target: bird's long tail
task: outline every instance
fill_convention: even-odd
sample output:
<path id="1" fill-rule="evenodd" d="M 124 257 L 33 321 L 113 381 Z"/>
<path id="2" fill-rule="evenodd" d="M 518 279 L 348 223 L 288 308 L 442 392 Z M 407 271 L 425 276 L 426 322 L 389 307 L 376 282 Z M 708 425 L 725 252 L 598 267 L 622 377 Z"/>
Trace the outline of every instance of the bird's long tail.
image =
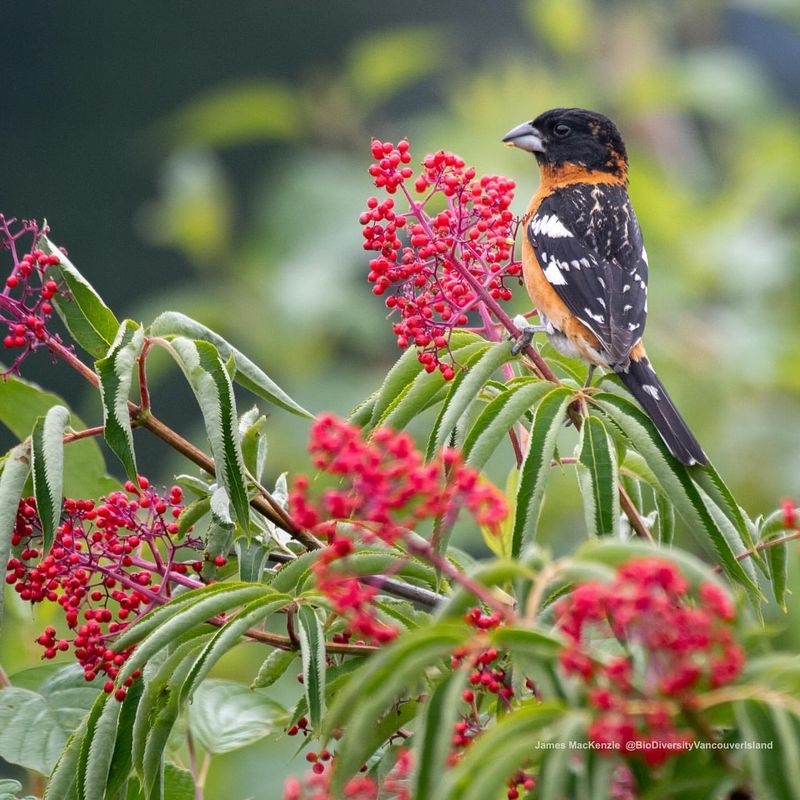
<path id="1" fill-rule="evenodd" d="M 708 463 L 707 456 L 682 417 L 646 357 L 631 361 L 628 370 L 617 373 L 623 382 L 651 419 L 672 454 L 682 463 L 687 465 L 698 464 L 704 465 Z"/>

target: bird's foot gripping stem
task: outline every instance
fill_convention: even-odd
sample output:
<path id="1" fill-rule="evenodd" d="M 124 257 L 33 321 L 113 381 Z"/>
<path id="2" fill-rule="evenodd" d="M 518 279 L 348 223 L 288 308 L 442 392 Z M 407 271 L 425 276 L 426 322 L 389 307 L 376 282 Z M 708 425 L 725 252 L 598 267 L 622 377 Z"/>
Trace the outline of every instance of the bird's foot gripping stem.
<path id="1" fill-rule="evenodd" d="M 531 343 L 533 336 L 537 333 L 542 333 L 547 331 L 546 325 L 529 325 L 525 316 L 519 315 L 514 318 L 514 324 L 520 331 L 520 336 L 516 339 L 512 349 L 512 354 L 517 355 Z"/>

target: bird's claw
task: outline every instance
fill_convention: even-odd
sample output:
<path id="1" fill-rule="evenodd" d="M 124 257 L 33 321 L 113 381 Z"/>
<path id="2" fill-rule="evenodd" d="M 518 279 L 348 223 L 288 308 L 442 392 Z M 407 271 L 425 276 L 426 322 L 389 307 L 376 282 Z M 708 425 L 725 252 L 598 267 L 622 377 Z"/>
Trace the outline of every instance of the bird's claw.
<path id="1" fill-rule="evenodd" d="M 544 325 L 532 325 L 528 324 L 526 318 L 520 315 L 514 319 L 514 323 L 520 331 L 520 335 L 516 339 L 512 349 L 512 354 L 516 356 L 524 349 L 529 346 L 535 334 L 547 331 Z"/>

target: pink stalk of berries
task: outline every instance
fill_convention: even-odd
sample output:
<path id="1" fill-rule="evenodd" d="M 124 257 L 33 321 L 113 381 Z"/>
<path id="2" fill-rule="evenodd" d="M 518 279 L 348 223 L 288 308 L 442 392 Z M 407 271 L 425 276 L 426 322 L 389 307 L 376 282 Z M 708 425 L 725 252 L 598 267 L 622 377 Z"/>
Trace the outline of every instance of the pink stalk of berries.
<path id="1" fill-rule="evenodd" d="M 429 373 L 438 368 L 447 381 L 455 376 L 453 357 L 442 360 L 442 351 L 448 349 L 453 328 L 467 326 L 472 318 L 475 328 L 493 339 L 497 338 L 488 301 L 508 301 L 512 296 L 505 280 L 521 276 L 521 264 L 514 256 L 514 240 L 518 223 L 510 210 L 515 184 L 511 179 L 489 175 L 480 177 L 457 155 L 443 151 L 426 156 L 412 187 L 421 198 L 415 200 L 409 187 L 413 174 L 408 142 L 404 139 L 397 144 L 372 140 L 373 163 L 368 170 L 378 188 L 391 195 L 382 201 L 371 196 L 359 220 L 363 227 L 364 249 L 374 253 L 368 278 L 376 295 L 386 295 L 385 304 L 396 319 L 393 328 L 399 348 L 417 346 L 420 361 Z M 392 196 L 399 192 L 407 208 L 399 212 Z"/>
<path id="2" fill-rule="evenodd" d="M 711 582 L 701 583 L 695 600 L 690 596 L 688 583 L 672 562 L 656 557 L 631 560 L 617 569 L 615 580 L 609 584 L 589 582 L 580 584 L 556 608 L 557 623 L 569 640 L 559 656 L 565 673 L 578 676 L 589 688 L 589 701 L 598 712 L 588 731 L 594 741 L 624 751 L 629 748 L 653 767 L 678 754 L 693 741 L 692 731 L 676 727 L 674 708 L 689 709 L 697 692 L 727 684 L 736 678 L 744 665 L 743 650 L 734 642 L 731 624 L 736 611 L 723 589 Z M 600 659 L 592 656 L 593 636 L 607 638 L 610 632 L 621 646 L 620 653 Z"/>
<path id="3" fill-rule="evenodd" d="M 202 563 L 195 554 L 204 547 L 200 538 L 187 537 L 177 541 L 178 526 L 176 521 L 182 510 L 183 491 L 177 485 L 162 493 L 155 490 L 143 476 L 136 485 L 127 481 L 124 492 L 114 492 L 99 501 L 66 499 L 54 542 L 48 554 L 43 552 L 42 530 L 33 497 L 20 501 L 12 542 L 15 554 L 6 564 L 6 580 L 22 599 L 31 603 L 54 602 L 62 608 L 65 624 L 71 635 L 62 636 L 50 625 L 37 640 L 47 660 L 72 648 L 89 682 L 101 674 L 108 676 L 104 688 L 120 700 L 125 698 L 125 687 L 115 688 L 114 680 L 131 651 L 116 652 L 112 641 L 134 620 L 153 607 L 169 600 L 173 586 L 179 584 L 194 588 L 204 584 L 189 575 L 202 571 Z"/>
<path id="4" fill-rule="evenodd" d="M 5 326 L 8 332 L 3 338 L 3 347 L 14 354 L 14 360 L 1 376 L 17 373 L 22 362 L 32 351 L 47 343 L 48 338 L 47 323 L 53 312 L 52 298 L 57 294 L 66 294 L 64 287 L 48 276 L 48 269 L 61 261 L 57 254 L 46 254 L 35 246 L 46 230 L 30 219 L 19 222 L 14 218 L 8 219 L 0 213 L 0 250 L 8 251 L 11 263 L 3 266 L 0 275 L 3 282 L 0 292 L 0 325 Z M 27 239 L 30 243 L 26 253 L 22 243 Z"/>

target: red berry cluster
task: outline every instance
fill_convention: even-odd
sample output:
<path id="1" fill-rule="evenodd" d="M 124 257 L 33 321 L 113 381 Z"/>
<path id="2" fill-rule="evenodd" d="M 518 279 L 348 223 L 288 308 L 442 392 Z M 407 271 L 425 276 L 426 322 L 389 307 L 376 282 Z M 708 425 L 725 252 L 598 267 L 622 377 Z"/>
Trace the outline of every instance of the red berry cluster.
<path id="1" fill-rule="evenodd" d="M 182 511 L 182 490 L 176 486 L 161 494 L 151 487 L 147 479 L 140 476 L 138 486 L 127 481 L 124 492 L 113 492 L 100 501 L 66 499 L 52 547 L 48 553 L 43 552 L 42 530 L 34 497 L 20 501 L 12 542 L 16 554 L 7 562 L 6 583 L 12 585 L 21 598 L 32 603 L 47 601 L 56 603 L 62 608 L 67 628 L 73 633 L 72 638 L 57 636 L 55 628 L 49 626 L 37 641 L 44 649 L 43 658 L 51 659 L 71 646 L 89 682 L 101 673 L 108 675 L 105 691 L 114 692 L 114 680 L 130 652 L 115 652 L 112 641 L 130 622 L 154 606 L 169 599 L 172 584 L 179 583 L 192 587 L 203 585 L 187 576 L 189 569 L 202 570 L 202 562 L 177 560 L 181 550 L 193 551 L 203 548 L 200 539 L 188 538 L 179 543 L 173 539 L 179 528 L 175 521 Z M 115 692 L 118 699 L 125 698 L 124 687 Z"/>
<path id="2" fill-rule="evenodd" d="M 396 145 L 373 140 L 372 150 L 375 161 L 368 170 L 375 179 L 375 185 L 394 195 L 400 188 L 409 210 L 397 214 L 393 197 L 382 202 L 371 196 L 359 220 L 363 227 L 364 249 L 377 253 L 370 263 L 369 279 L 377 296 L 389 293 L 385 306 L 400 317 L 393 327 L 399 347 L 417 346 L 420 361 L 429 373 L 438 368 L 447 381 L 456 375 L 452 361 L 440 360 L 453 328 L 466 325 L 472 311 L 483 327 L 491 323 L 486 299 L 509 301 L 512 292 L 505 285 L 505 278 L 520 275 L 522 265 L 513 257 L 517 223 L 510 209 L 515 182 L 499 176 L 476 177 L 476 172 L 457 155 L 443 151 L 426 156 L 414 188 L 426 196 L 417 202 L 405 185 L 412 175 L 407 141 Z M 435 213 L 426 211 L 428 206 L 445 207 Z"/>
<path id="3" fill-rule="evenodd" d="M 314 567 L 317 587 L 328 597 L 335 611 L 349 620 L 348 632 L 381 643 L 394 638 L 396 631 L 376 618 L 373 600 L 378 590 L 361 582 L 347 567 L 347 558 L 356 550 L 352 538 L 355 530 L 366 543 L 378 538 L 390 544 L 405 536 L 407 529 L 416 529 L 420 522 L 442 516 L 453 516 L 464 505 L 479 523 L 496 528 L 508 514 L 505 498 L 494 486 L 481 482 L 477 471 L 463 465 L 460 455 L 455 450 L 445 450 L 427 464 L 409 434 L 385 429 L 375 430 L 369 442 L 362 439 L 360 428 L 330 414 L 319 416 L 312 427 L 309 451 L 317 468 L 342 480 L 341 488 L 327 490 L 318 503 L 308 498 L 309 482 L 304 476 L 298 477 L 290 494 L 290 511 L 297 524 L 327 539 L 328 547 L 320 553 Z M 335 520 L 348 520 L 349 526 L 337 526 Z"/>
<path id="4" fill-rule="evenodd" d="M 335 800 L 412 800 L 409 785 L 412 768 L 412 760 L 410 750 L 400 748 L 395 755 L 396 761 L 384 779 L 380 781 L 365 775 L 360 775 L 348 781 L 341 796 Z M 335 758 L 331 757 L 326 749 L 318 753 L 310 753 L 305 757 L 313 764 L 311 773 L 302 779 L 291 777 L 285 782 L 283 800 L 334 800 L 330 786 L 330 776 Z"/>
<path id="5" fill-rule="evenodd" d="M 384 428 L 373 431 L 369 442 L 363 440 L 359 427 L 329 414 L 323 414 L 312 425 L 309 448 L 314 464 L 318 469 L 343 480 L 342 488 L 325 491 L 320 506 L 312 505 L 307 498 L 308 482 L 304 478 L 296 482 L 290 497 L 293 518 L 304 528 L 313 530 L 323 523 L 327 534 L 329 527 L 323 520 L 356 520 L 363 525 L 365 539 L 377 537 L 389 543 L 404 535 L 404 529 L 416 528 L 421 521 L 455 513 L 465 506 L 480 524 L 495 528 L 504 520 L 508 512 L 505 498 L 493 485 L 481 481 L 478 471 L 463 465 L 459 451 L 443 449 L 427 464 L 409 434 Z"/>
<path id="6" fill-rule="evenodd" d="M 561 655 L 561 665 L 568 674 L 578 675 L 589 688 L 590 703 L 599 711 L 588 732 L 593 741 L 624 750 L 629 748 L 653 766 L 680 752 L 675 746 L 692 742 L 692 732 L 676 728 L 671 710 L 675 705 L 690 706 L 695 692 L 734 681 L 743 666 L 743 651 L 734 641 L 730 623 L 735 617 L 734 607 L 724 591 L 711 581 L 700 584 L 696 603 L 688 594 L 689 584 L 672 562 L 657 557 L 632 560 L 618 567 L 614 581 L 608 584 L 590 582 L 579 584 L 556 608 L 557 622 L 569 640 Z M 610 632 L 620 645 L 618 653 L 609 655 L 607 648 L 592 648 L 592 636 L 607 639 Z"/>
<path id="7" fill-rule="evenodd" d="M 24 221 L 18 224 L 16 219 L 7 219 L 0 213 L 0 249 L 9 251 L 11 258 L 10 268 L 1 293 L 0 312 L 0 324 L 7 326 L 8 334 L 3 337 L 3 346 L 9 350 L 20 350 L 12 364 L 4 374 L 16 372 L 24 358 L 32 351 L 46 342 L 48 335 L 46 324 L 53 311 L 52 299 L 57 293 L 66 294 L 64 287 L 47 275 L 48 268 L 60 263 L 59 255 L 47 254 L 34 246 L 44 232 L 35 221 Z M 21 240 L 29 237 L 32 242 L 29 251 L 20 256 Z"/>

